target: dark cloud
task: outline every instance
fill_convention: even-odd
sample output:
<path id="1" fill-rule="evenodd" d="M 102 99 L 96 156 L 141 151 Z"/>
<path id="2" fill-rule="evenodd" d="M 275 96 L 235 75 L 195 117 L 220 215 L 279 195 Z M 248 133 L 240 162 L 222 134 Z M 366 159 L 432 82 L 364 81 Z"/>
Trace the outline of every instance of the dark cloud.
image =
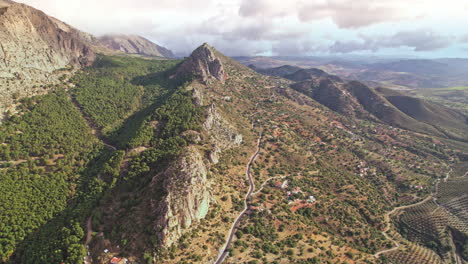
<path id="1" fill-rule="evenodd" d="M 360 36 L 361 41 L 336 41 L 329 49 L 330 52 L 335 53 L 347 53 L 359 51 L 370 51 L 375 52 L 383 48 L 399 48 L 406 47 L 416 51 L 432 51 L 441 49 L 450 46 L 453 41 L 451 37 L 441 35 L 430 30 L 417 30 L 413 31 L 402 31 L 390 36 Z"/>

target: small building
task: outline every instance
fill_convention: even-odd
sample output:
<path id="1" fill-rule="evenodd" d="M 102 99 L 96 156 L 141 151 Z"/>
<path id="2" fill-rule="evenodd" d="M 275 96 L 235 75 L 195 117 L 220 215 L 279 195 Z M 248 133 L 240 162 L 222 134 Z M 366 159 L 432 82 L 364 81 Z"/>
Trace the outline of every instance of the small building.
<path id="1" fill-rule="evenodd" d="M 288 187 L 289 185 L 288 184 L 288 180 L 286 180 L 282 183 L 281 188 L 282 189 L 284 189 Z"/>
<path id="2" fill-rule="evenodd" d="M 121 258 L 113 257 L 110 261 L 111 264 L 118 264 L 123 260 Z"/>
<path id="3" fill-rule="evenodd" d="M 296 187 L 292 190 L 292 194 L 297 194 L 302 192 L 300 188 L 301 187 Z"/>
<path id="4" fill-rule="evenodd" d="M 126 258 L 120 258 L 114 257 L 110 260 L 110 264 L 126 264 L 128 263 L 128 259 Z"/>
<path id="5" fill-rule="evenodd" d="M 288 187 L 288 181 L 286 180 L 283 182 L 279 181 L 275 183 L 275 187 L 277 188 L 284 189 Z"/>
<path id="6" fill-rule="evenodd" d="M 307 202 L 312 203 L 316 202 L 316 198 L 313 196 L 309 196 Z"/>

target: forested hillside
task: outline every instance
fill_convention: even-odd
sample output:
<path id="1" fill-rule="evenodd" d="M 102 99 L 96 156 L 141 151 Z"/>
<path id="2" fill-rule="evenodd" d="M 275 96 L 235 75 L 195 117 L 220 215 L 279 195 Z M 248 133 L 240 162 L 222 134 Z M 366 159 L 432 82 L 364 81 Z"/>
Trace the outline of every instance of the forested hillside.
<path id="1" fill-rule="evenodd" d="M 86 168 L 102 146 L 93 135 L 79 112 L 70 101 L 63 90 L 58 90 L 47 95 L 24 99 L 21 105 L 21 113 L 8 119 L 0 128 L 0 157 L 1 161 L 0 178 L 0 256 L 5 261 L 13 254 L 16 244 L 65 209 L 68 200 L 76 195 L 79 190 L 81 183 L 80 173 Z"/>
<path id="2" fill-rule="evenodd" d="M 113 258 L 127 259 L 130 263 L 214 263 L 224 251 L 228 263 L 386 263 L 403 258 L 408 250 L 421 260 L 427 255 L 437 263 L 444 259 L 438 252 L 420 251 L 421 247 L 395 235 L 395 229 L 386 230 L 391 225 L 389 213 L 394 207 L 414 204 L 432 195 L 434 187 L 455 163 L 463 164 L 465 143 L 393 127 L 372 119 L 333 111 L 311 97 L 290 88 L 290 80 L 261 75 L 227 58 L 205 43 L 182 63 L 177 60 L 150 60 L 125 56 L 99 56 L 94 64 L 62 82 L 52 93 L 22 100 L 18 114 L 9 117 L 0 128 L 0 207 L 0 253 L 3 261 L 11 263 L 87 263 L 107 263 Z M 403 244 L 404 248 L 395 248 L 389 234 Z M 232 242 L 222 249 L 232 231 Z M 229 229 L 237 218 L 239 224 Z M 385 255 L 386 249 L 396 253 Z"/>
<path id="3" fill-rule="evenodd" d="M 200 117 L 186 93 L 178 90 L 179 81 L 169 82 L 164 71 L 173 67 L 179 62 L 136 59 L 121 57 L 100 57 L 92 67 L 63 83 L 63 87 L 73 86 L 69 92 L 60 88 L 46 95 L 22 99 L 20 114 L 9 117 L 0 127 L 0 207 L 0 257 L 5 261 L 12 259 L 20 263 L 37 263 L 52 262 L 81 263 L 86 251 L 83 245 L 85 220 L 99 201 L 117 182 L 125 152 L 101 141 L 102 131 L 109 131 L 105 136 L 123 138 L 131 142 L 143 142 L 154 147 L 140 158 L 130 161 L 128 180 L 144 172 L 152 164 L 158 164 L 163 160 L 168 161 L 180 151 L 180 145 L 184 145 L 184 139 L 176 137 L 181 131 L 198 128 L 195 124 Z M 154 130 L 145 119 L 153 115 L 166 124 L 159 141 L 153 138 Z M 123 120 L 133 113 L 135 117 L 128 123 L 123 124 Z"/>

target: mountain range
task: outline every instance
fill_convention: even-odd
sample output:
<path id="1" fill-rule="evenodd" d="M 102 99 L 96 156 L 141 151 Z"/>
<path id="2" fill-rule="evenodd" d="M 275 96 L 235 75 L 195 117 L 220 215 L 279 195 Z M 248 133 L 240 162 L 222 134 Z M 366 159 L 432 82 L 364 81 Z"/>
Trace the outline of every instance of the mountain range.
<path id="1" fill-rule="evenodd" d="M 202 44 L 185 59 L 174 59 L 171 52 L 141 37 L 116 35 L 93 37 L 26 5 L 0 0 L 1 74 L 0 81 L 3 109 L 8 109 L 0 128 L 0 258 L 2 262 L 23 264 L 68 263 L 182 263 L 423 263 L 436 264 L 465 263 L 468 259 L 466 210 L 468 206 L 466 197 L 468 160 L 467 118 L 463 112 L 379 84 L 350 79 L 350 75 L 337 75 L 325 68 L 303 67 L 301 58 L 294 65 L 258 66 L 265 58 L 229 58 L 207 43 Z M 451 61 L 432 63 L 416 62 L 431 67 L 412 70 L 417 75 L 435 74 Z M 400 66 L 390 62 L 374 61 L 376 71 L 393 71 Z M 341 67 L 359 67 L 349 61 Z"/>
<path id="2" fill-rule="evenodd" d="M 303 69 L 296 66 L 284 66 L 262 69 L 250 64 L 250 67 L 260 73 L 285 78 L 295 82 L 291 87 L 296 90 L 307 95 L 333 110 L 351 117 L 368 118 L 382 121 L 390 125 L 424 133 L 428 133 L 464 141 L 468 140 L 465 133 L 468 131 L 467 118 L 464 113 L 449 108 L 439 104 L 408 96 L 401 92 L 380 87 L 375 89 L 357 81 L 343 81 L 340 77 L 329 74 L 322 70 L 314 68 Z"/>
<path id="3" fill-rule="evenodd" d="M 327 72 L 349 80 L 357 80 L 373 87 L 382 86 L 398 89 L 431 88 L 439 88 L 459 86 L 468 86 L 468 79 L 466 78 L 468 71 L 468 59 L 459 59 L 455 58 L 443 59 L 411 59 L 389 58 L 383 59 L 360 57 L 354 58 L 318 57 L 236 57 L 234 58 L 246 65 L 253 65 L 260 68 L 272 68 L 286 65 L 297 66 L 303 68 L 318 68 Z"/>

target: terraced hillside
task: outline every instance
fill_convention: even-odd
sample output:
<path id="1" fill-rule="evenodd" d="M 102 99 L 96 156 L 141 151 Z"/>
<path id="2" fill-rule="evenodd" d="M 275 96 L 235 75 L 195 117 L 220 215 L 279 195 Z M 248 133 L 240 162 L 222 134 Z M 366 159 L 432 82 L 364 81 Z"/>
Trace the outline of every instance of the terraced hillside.
<path id="1" fill-rule="evenodd" d="M 426 247 L 432 250 L 440 256 L 442 263 L 464 263 L 468 258 L 466 251 L 466 243 L 468 232 L 467 224 L 468 216 L 468 196 L 466 192 L 468 186 L 466 177 L 454 177 L 453 179 L 445 178 L 437 185 L 436 192 L 433 199 L 422 204 L 403 211 L 396 218 L 397 223 L 403 236 L 410 241 Z"/>

